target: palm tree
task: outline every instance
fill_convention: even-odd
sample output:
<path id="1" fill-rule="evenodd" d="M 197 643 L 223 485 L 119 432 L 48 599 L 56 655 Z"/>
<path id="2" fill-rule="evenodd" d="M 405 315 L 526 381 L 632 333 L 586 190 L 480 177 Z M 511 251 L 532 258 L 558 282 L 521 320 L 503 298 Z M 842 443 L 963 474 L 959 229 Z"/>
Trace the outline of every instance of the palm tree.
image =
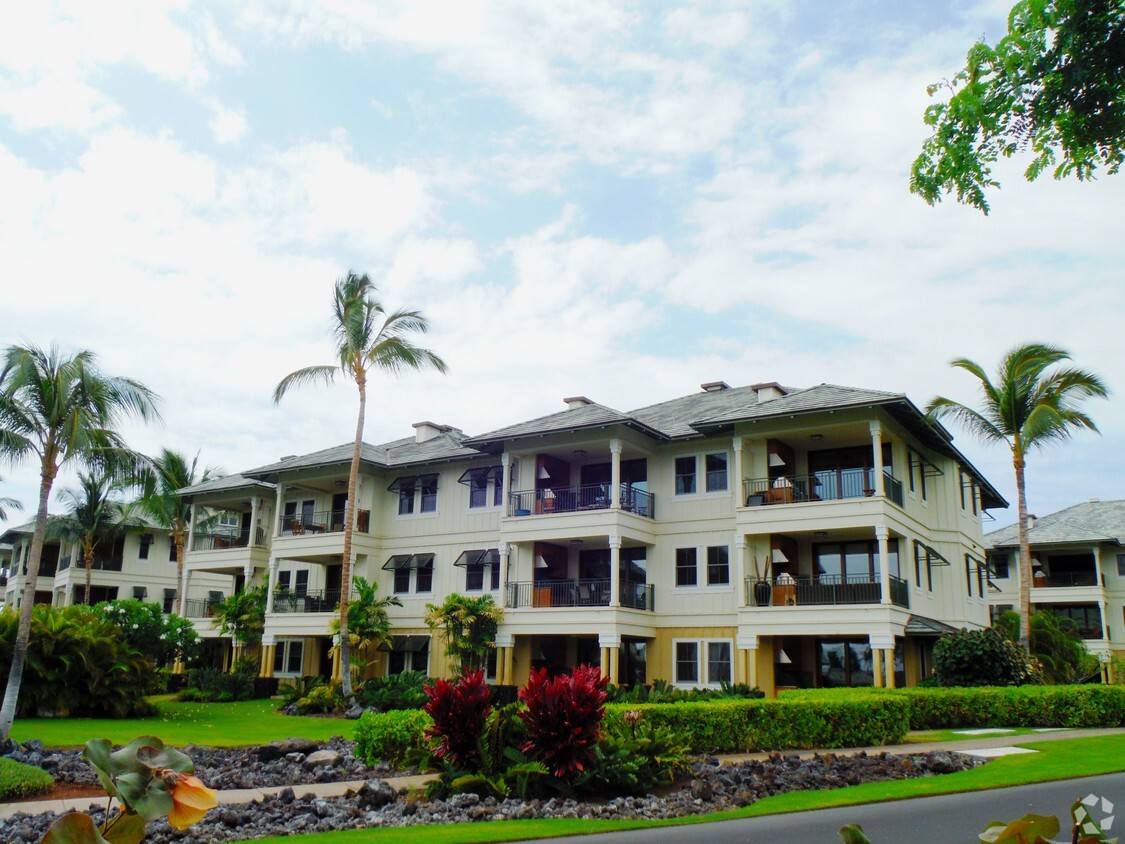
<path id="1" fill-rule="evenodd" d="M 173 608 L 179 613 L 186 541 L 191 515 L 191 504 L 181 492 L 185 488 L 204 482 L 223 473 L 214 468 L 199 469 L 199 454 L 189 461 L 184 454 L 165 448 L 157 457 L 143 458 L 133 480 L 140 490 L 136 507 L 157 525 L 169 531 L 175 548 L 177 569 Z"/>
<path id="2" fill-rule="evenodd" d="M 68 511 L 66 515 L 49 518 L 47 530 L 50 537 L 66 540 L 80 547 L 85 570 L 85 592 L 84 603 L 90 604 L 93 559 L 98 545 L 102 540 L 111 540 L 125 531 L 125 512 L 123 504 L 112 497 L 114 493 L 122 489 L 124 482 L 99 467 L 93 467 L 90 471 L 79 473 L 79 487 L 62 490 L 59 497 L 64 501 Z"/>
<path id="3" fill-rule="evenodd" d="M 126 451 L 117 427 L 128 417 L 159 420 L 156 395 L 136 380 L 107 375 L 98 368 L 95 355 L 86 349 L 68 356 L 53 345 L 48 351 L 31 344 L 6 348 L 0 373 L 0 457 L 14 464 L 30 458 L 38 460 L 41 478 L 39 498 L 26 579 L 20 603 L 20 617 L 6 690 L 0 712 L 0 742 L 6 741 L 15 717 L 31 624 L 31 614 L 46 529 L 49 496 L 60 467 L 76 458 L 93 465 Z"/>
<path id="4" fill-rule="evenodd" d="M 950 365 L 967 371 L 978 379 L 983 402 L 978 410 L 938 395 L 927 405 L 927 415 L 931 421 L 952 417 L 985 443 L 1005 443 L 1011 451 L 1016 480 L 1020 553 L 1019 568 L 1019 641 L 1026 651 L 1030 645 L 1030 586 L 1032 577 L 1028 534 L 1025 480 L 1026 456 L 1032 447 L 1040 448 L 1069 439 L 1077 429 L 1098 430 L 1092 419 L 1078 408 L 1079 402 L 1088 397 L 1106 397 L 1108 391 L 1101 379 L 1091 372 L 1070 367 L 1048 368 L 1070 359 L 1070 354 L 1062 348 L 1032 342 L 1009 351 L 997 370 L 995 383 L 978 363 L 964 358 L 953 360 Z"/>
<path id="5" fill-rule="evenodd" d="M 400 309 L 389 314 L 374 297 L 376 290 L 369 276 L 350 273 L 337 280 L 334 290 L 332 332 L 337 360 L 335 364 L 306 367 L 288 374 L 276 387 L 273 397 L 276 405 L 291 388 L 317 382 L 332 383 L 339 374 L 355 381 L 359 394 L 359 409 L 347 487 L 348 515 L 345 521 L 341 576 L 340 623 L 340 648 L 342 668 L 342 692 L 347 700 L 352 701 L 351 667 L 348 628 L 348 606 L 351 584 L 353 530 L 358 511 L 355 502 L 365 418 L 368 374 L 373 368 L 397 375 L 407 370 L 431 368 L 443 373 L 447 370 L 444 361 L 431 351 L 415 346 L 409 335 L 425 333 L 429 324 L 420 312 Z"/>
<path id="6" fill-rule="evenodd" d="M 17 499 L 6 497 L 0 497 L 0 521 L 3 521 L 7 519 L 7 513 L 5 508 L 9 508 L 13 510 L 22 510 L 22 505 Z M 0 477 L 0 481 L 2 481 L 3 477 Z"/>

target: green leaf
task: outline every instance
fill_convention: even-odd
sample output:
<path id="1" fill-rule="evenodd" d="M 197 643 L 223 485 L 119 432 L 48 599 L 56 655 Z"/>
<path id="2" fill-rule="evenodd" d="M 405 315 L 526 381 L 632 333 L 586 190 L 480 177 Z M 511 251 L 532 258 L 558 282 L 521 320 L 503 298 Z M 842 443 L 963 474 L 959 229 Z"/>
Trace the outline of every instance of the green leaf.
<path id="1" fill-rule="evenodd" d="M 1045 840 L 1058 833 L 1060 829 L 1059 820 L 1054 816 L 1041 816 L 1032 813 L 1006 824 L 1000 821 L 992 821 L 979 836 L 979 840 L 988 844 L 1036 844 L 1041 840 Z"/>
<path id="2" fill-rule="evenodd" d="M 152 768 L 164 768 L 180 773 L 194 774 L 194 766 L 192 760 L 185 754 L 172 747 L 165 747 L 162 743 L 158 746 L 154 745 L 147 745 L 137 749 L 137 761 Z"/>
<path id="3" fill-rule="evenodd" d="M 870 840 L 864 833 L 860 824 L 850 824 L 841 828 L 838 833 L 844 844 L 871 844 Z"/>
<path id="4" fill-rule="evenodd" d="M 174 803 L 162 779 L 152 777 L 150 773 L 129 772 L 118 777 L 118 791 L 119 799 L 147 821 L 165 816 L 172 810 Z"/>
<path id="5" fill-rule="evenodd" d="M 62 816 L 55 821 L 41 840 L 41 844 L 106 844 L 106 840 L 99 832 L 94 822 L 88 815 L 77 813 L 70 813 Z"/>
<path id="6" fill-rule="evenodd" d="M 114 844 L 138 844 L 144 840 L 147 823 L 139 814 L 128 813 L 118 816 L 111 826 L 104 834 L 105 840 Z"/>
<path id="7" fill-rule="evenodd" d="M 100 784 L 105 790 L 109 797 L 115 797 L 117 793 L 111 771 L 112 764 L 110 758 L 112 750 L 112 743 L 106 739 L 94 739 L 87 742 L 82 755 L 94 768 Z"/>

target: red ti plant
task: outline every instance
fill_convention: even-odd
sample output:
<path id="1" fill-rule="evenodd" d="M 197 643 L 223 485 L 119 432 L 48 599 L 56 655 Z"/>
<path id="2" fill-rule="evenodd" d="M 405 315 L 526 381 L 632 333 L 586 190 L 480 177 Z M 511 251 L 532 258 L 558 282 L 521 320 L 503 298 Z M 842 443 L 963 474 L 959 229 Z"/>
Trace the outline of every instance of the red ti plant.
<path id="1" fill-rule="evenodd" d="M 478 743 L 486 720 L 491 711 L 489 689 L 482 669 L 463 674 L 455 684 L 440 678 L 434 686 L 425 686 L 424 691 L 429 700 L 423 708 L 435 723 L 426 732 L 427 737 L 437 739 L 435 755 L 460 770 L 477 770 L 480 764 Z"/>
<path id="2" fill-rule="evenodd" d="M 528 740 L 521 748 L 522 752 L 545 764 L 553 776 L 568 781 L 576 773 L 584 770 L 596 747 L 605 710 L 607 678 L 595 667 L 579 666 L 569 675 L 558 675 L 549 679 L 545 669 L 532 671 L 527 686 L 520 690 L 519 696 L 528 708 L 519 715 L 528 729 Z"/>

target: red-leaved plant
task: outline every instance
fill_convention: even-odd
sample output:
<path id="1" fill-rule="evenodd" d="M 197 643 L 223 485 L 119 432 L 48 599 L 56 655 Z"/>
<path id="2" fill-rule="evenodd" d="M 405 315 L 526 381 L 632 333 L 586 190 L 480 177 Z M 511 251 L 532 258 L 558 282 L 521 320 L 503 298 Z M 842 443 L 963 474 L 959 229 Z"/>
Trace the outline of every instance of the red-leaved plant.
<path id="1" fill-rule="evenodd" d="M 567 781 L 576 773 L 584 770 L 596 747 L 605 710 L 607 678 L 595 667 L 579 666 L 569 675 L 558 675 L 549 679 L 545 669 L 532 671 L 527 685 L 518 694 L 528 708 L 519 715 L 528 729 L 528 740 L 521 748 L 522 752 L 544 763 L 552 775 Z"/>
<path id="2" fill-rule="evenodd" d="M 461 770 L 475 770 L 479 766 L 478 741 L 487 718 L 491 711 L 489 688 L 485 680 L 483 669 L 463 674 L 454 684 L 440 678 L 434 686 L 425 686 L 424 691 L 430 701 L 423 707 L 434 723 L 426 732 L 427 737 L 437 739 L 435 755 Z"/>

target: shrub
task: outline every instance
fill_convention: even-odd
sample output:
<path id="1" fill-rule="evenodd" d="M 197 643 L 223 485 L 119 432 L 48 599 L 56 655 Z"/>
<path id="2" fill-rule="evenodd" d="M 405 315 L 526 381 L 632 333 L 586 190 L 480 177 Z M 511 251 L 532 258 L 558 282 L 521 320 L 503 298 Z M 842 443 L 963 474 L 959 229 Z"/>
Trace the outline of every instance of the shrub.
<path id="1" fill-rule="evenodd" d="M 312 675 L 293 678 L 279 685 L 278 692 L 285 702 L 285 706 L 294 705 L 307 696 L 315 689 L 325 685 L 324 678 L 318 675 Z"/>
<path id="2" fill-rule="evenodd" d="M 1098 658 L 1090 653 L 1073 619 L 1057 616 L 1048 611 L 1039 611 L 1032 615 L 1030 621 L 1030 653 L 1037 661 L 1047 682 L 1055 684 L 1069 684 L 1084 683 L 1099 675 L 1101 667 Z M 1004 611 L 993 624 L 1011 641 L 1018 642 L 1020 615 L 1013 611 Z"/>
<path id="3" fill-rule="evenodd" d="M 370 767 L 384 761 L 394 766 L 401 765 L 409 756 L 423 752 L 430 744 L 425 734 L 434 722 L 423 710 L 404 710 L 381 713 L 364 713 L 357 722 L 355 737 L 357 744 L 356 751 Z"/>
<path id="4" fill-rule="evenodd" d="M 373 707 L 381 711 L 420 709 L 425 705 L 428 699 L 423 687 L 433 682 L 424 672 L 411 671 L 379 678 L 372 678 L 366 681 L 357 696 L 359 702 L 366 707 Z"/>
<path id="5" fill-rule="evenodd" d="M 568 782 L 586 767 L 595 749 L 605 708 L 607 678 L 595 667 L 579 666 L 569 675 L 558 675 L 549 679 L 545 668 L 532 672 L 527 685 L 518 695 L 528 708 L 519 714 L 527 729 L 528 737 L 521 751 L 544 763 L 552 775 Z"/>
<path id="6" fill-rule="evenodd" d="M 652 725 L 638 710 L 629 710 L 622 715 L 623 724 L 610 724 L 605 727 L 586 775 L 579 783 L 580 789 L 593 794 L 615 793 L 620 794 L 643 794 L 660 785 L 668 785 L 689 770 L 688 756 L 689 748 L 670 728 Z"/>
<path id="7" fill-rule="evenodd" d="M 470 769 L 481 764 L 478 744 L 486 720 L 491 710 L 489 689 L 485 681 L 483 669 L 464 674 L 454 683 L 439 679 L 433 686 L 423 688 L 429 700 L 424 709 L 434 722 L 425 735 L 436 740 L 434 754 L 457 769 Z"/>
<path id="8" fill-rule="evenodd" d="M 629 688 L 611 685 L 606 686 L 607 703 L 651 703 L 693 702 L 728 699 L 761 699 L 766 695 L 758 688 L 742 683 L 733 684 L 723 680 L 719 689 L 683 689 L 672 686 L 663 680 L 656 680 L 652 685 L 639 684 Z"/>
<path id="9" fill-rule="evenodd" d="M 179 701 L 208 702 L 226 702 L 250 700 L 254 697 L 254 681 L 258 671 L 236 663 L 235 671 L 228 673 L 213 667 L 193 669 L 188 672 L 188 687 L 178 694 Z"/>
<path id="10" fill-rule="evenodd" d="M 54 786 L 54 780 L 51 775 L 39 768 L 4 757 L 0 757 L 0 800 L 17 800 L 34 796 L 47 792 Z"/>
<path id="11" fill-rule="evenodd" d="M 994 627 L 982 630 L 963 630 L 942 635 L 935 644 L 933 653 L 934 673 L 941 686 L 1012 686 L 1035 682 L 1040 679 L 1036 667 L 1024 651 Z"/>
<path id="12" fill-rule="evenodd" d="M 200 639 L 191 622 L 174 614 L 164 615 L 161 605 L 133 599 L 125 599 L 98 603 L 93 609 L 95 614 L 118 627 L 127 643 L 149 659 L 158 667 L 167 666 L 178 658 L 190 663 L 197 657 L 200 646 Z"/>
<path id="13" fill-rule="evenodd" d="M 296 706 L 301 714 L 321 714 L 332 713 L 342 709 L 345 702 L 338 686 L 323 683 L 314 687 L 303 697 L 296 702 Z"/>

